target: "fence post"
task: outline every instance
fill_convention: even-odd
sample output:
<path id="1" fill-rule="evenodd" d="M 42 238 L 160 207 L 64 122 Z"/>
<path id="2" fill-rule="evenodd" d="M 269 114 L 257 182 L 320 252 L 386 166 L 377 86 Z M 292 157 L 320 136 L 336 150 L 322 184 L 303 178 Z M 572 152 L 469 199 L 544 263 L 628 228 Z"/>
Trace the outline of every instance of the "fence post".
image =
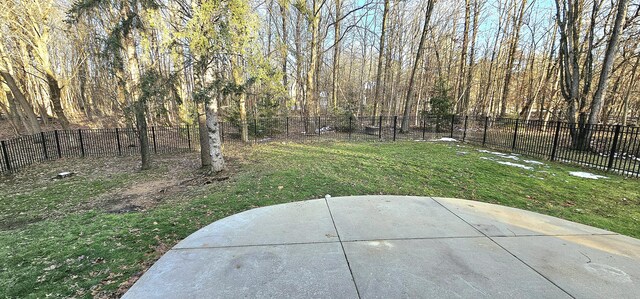
<path id="1" fill-rule="evenodd" d="M 43 153 L 46 161 L 47 159 L 48 161 L 48 154 L 44 132 L 41 132 L 40 134 L 42 142 L 43 148 Z"/>
<path id="2" fill-rule="evenodd" d="M 321 132 L 321 119 L 319 115 L 317 119 L 318 119 L 317 125 L 318 127 L 318 136 L 320 136 Z"/>
<path id="3" fill-rule="evenodd" d="M 351 115 L 350 114 L 349 121 L 349 131 L 348 129 L 349 135 L 349 140 L 351 140 L 352 128 L 352 120 L 353 116 Z"/>
<path id="4" fill-rule="evenodd" d="M 489 116 L 486 116 L 485 118 L 484 131 L 483 136 L 483 140 L 482 145 L 485 146 L 486 142 L 487 133 L 489 118 Z"/>
<path id="5" fill-rule="evenodd" d="M 450 134 L 450 138 L 453 138 L 454 126 L 455 118 L 455 114 L 452 114 L 451 117 L 451 123 Z"/>
<path id="6" fill-rule="evenodd" d="M 467 133 L 468 119 L 468 115 L 465 116 L 464 125 L 464 129 L 462 141 L 464 142 L 466 138 Z"/>
<path id="7" fill-rule="evenodd" d="M 561 126 L 561 122 L 559 120 L 556 125 L 555 133 L 554 138 L 551 156 L 549 160 L 554 161 L 556 157 L 558 144 L 559 144 L 559 135 Z"/>
<path id="8" fill-rule="evenodd" d="M 58 130 L 54 130 L 54 134 L 55 138 L 57 151 L 59 159 L 60 158 L 62 158 L 60 143 L 59 137 Z"/>
<path id="9" fill-rule="evenodd" d="M 6 146 L 6 141 L 2 140 L 1 143 L 2 151 L 6 165 L 8 171 L 11 171 L 11 164 L 9 158 L 8 152 Z"/>
<path id="10" fill-rule="evenodd" d="M 422 133 L 422 140 L 425 140 L 426 128 L 426 117 L 423 116 L 423 120 Z"/>
<path id="11" fill-rule="evenodd" d="M 120 156 L 122 155 L 121 144 L 120 140 L 119 129 L 117 128 L 115 128 L 116 138 L 118 151 L 118 155 Z"/>
<path id="12" fill-rule="evenodd" d="M 288 140 L 289 134 L 289 118 L 287 115 L 286 120 L 286 136 Z"/>
<path id="13" fill-rule="evenodd" d="M 617 146 L 622 126 L 618 124 L 615 129 L 614 137 L 612 147 L 611 145 L 611 150 L 608 163 L 607 170 L 611 170 L 612 169 L 615 158 L 615 154 L 617 150 Z"/>
<path id="14" fill-rule="evenodd" d="M 85 157 L 85 151 L 83 141 L 82 133 L 81 129 L 78 129 L 79 140 L 81 149 L 81 156 L 84 157 Z"/>
<path id="15" fill-rule="evenodd" d="M 186 126 L 187 131 L 188 143 L 188 149 L 191 150 L 191 142 L 190 127 L 188 123 Z"/>
<path id="16" fill-rule="evenodd" d="M 396 139 L 397 123 L 397 118 L 399 117 L 395 116 L 394 115 L 393 134 L 393 140 L 395 143 Z"/>
<path id="17" fill-rule="evenodd" d="M 382 137 L 382 118 L 384 117 L 380 116 L 379 117 L 379 137 L 380 141 Z"/>
<path id="18" fill-rule="evenodd" d="M 155 126 L 152 126 L 152 137 L 153 141 L 154 153 L 158 154 L 157 153 L 157 145 L 156 141 Z"/>
<path id="19" fill-rule="evenodd" d="M 518 129 L 519 123 L 519 119 L 516 119 L 516 121 L 514 133 L 512 146 L 512 150 L 515 150 L 517 138 Z"/>

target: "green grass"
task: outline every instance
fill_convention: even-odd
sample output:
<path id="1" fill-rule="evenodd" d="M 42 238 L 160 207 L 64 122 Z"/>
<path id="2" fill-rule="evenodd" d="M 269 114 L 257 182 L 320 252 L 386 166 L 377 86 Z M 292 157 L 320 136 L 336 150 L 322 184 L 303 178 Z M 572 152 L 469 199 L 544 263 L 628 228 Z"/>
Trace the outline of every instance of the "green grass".
<path id="1" fill-rule="evenodd" d="M 54 181 L 45 178 L 70 165 L 63 161 L 34 167 L 47 167 L 48 172 L 23 175 L 0 183 L 1 213 L 6 225 L 0 232 L 0 297 L 40 297 L 51 296 L 100 297 L 117 296 L 160 255 L 189 234 L 218 219 L 255 207 L 322 197 L 326 194 L 341 196 L 369 194 L 388 194 L 456 197 L 495 203 L 539 212 L 640 238 L 640 181 L 605 173 L 608 179 L 592 180 L 570 176 L 567 172 L 581 169 L 544 161 L 546 165 L 527 170 L 499 164 L 479 157 L 497 158 L 467 145 L 415 142 L 393 143 L 328 143 L 312 144 L 274 143 L 230 153 L 234 173 L 229 180 L 181 189 L 157 205 L 142 212 L 116 214 L 108 213 L 100 206 L 91 207 L 90 203 L 96 198 L 104 198 L 135 184 L 173 177 L 187 178 L 195 173 L 196 155 L 190 155 L 191 164 L 164 158 L 156 162 L 156 169 L 143 173 L 135 171 L 135 158 L 119 158 L 110 163 L 130 165 L 112 173 L 99 173 L 100 166 L 89 166 L 70 180 Z M 89 163 L 88 158 L 74 163 Z"/>

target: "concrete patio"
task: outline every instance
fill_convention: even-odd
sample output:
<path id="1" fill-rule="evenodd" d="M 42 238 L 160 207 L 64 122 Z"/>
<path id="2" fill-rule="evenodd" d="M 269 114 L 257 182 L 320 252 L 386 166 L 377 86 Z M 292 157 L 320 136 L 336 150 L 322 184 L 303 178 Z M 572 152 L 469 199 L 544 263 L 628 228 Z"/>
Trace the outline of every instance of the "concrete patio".
<path id="1" fill-rule="evenodd" d="M 186 238 L 155 263 L 126 294 L 124 298 L 464 298 L 636 298 L 640 292 L 640 240 L 599 229 L 531 212 L 484 203 L 457 199 L 393 196 L 358 196 L 329 198 L 272 206 L 250 210 L 215 222 Z"/>

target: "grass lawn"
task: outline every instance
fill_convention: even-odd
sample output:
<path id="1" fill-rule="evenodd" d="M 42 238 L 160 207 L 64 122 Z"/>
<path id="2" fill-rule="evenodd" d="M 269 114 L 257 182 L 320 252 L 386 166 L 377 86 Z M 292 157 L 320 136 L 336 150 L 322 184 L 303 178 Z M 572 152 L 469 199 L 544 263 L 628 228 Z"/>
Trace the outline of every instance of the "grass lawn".
<path id="1" fill-rule="evenodd" d="M 531 210 L 640 238 L 640 180 L 587 170 L 609 178 L 597 180 L 569 176 L 569 171 L 588 171 L 545 161 L 543 166 L 480 152 L 474 146 L 445 143 L 398 142 L 394 143 L 319 143 L 315 144 L 275 143 L 239 149 L 226 149 L 230 167 L 229 179 L 209 178 L 198 172 L 198 154 L 192 153 L 179 157 L 161 156 L 156 158 L 154 170 L 138 172 L 136 157 L 62 160 L 33 166 L 11 177 L 0 178 L 0 297 L 116 297 L 122 294 L 155 260 L 179 241 L 198 229 L 221 218 L 255 207 L 322 197 L 326 194 L 337 196 L 372 194 L 392 194 L 465 198 Z M 60 180 L 50 180 L 56 173 L 67 170 L 77 172 L 76 176 Z M 530 166 L 532 170 L 501 164 L 497 161 L 519 163 Z"/>

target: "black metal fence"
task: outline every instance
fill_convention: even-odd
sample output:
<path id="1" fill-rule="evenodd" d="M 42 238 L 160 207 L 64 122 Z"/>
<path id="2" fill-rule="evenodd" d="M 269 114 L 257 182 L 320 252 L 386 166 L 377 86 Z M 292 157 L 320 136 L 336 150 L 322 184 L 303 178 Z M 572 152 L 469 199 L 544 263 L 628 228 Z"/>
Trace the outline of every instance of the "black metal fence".
<path id="1" fill-rule="evenodd" d="M 640 127 L 613 125 L 581 125 L 564 122 L 547 122 L 539 120 L 532 120 L 527 122 L 515 119 L 486 118 L 465 118 L 465 141 L 490 147 L 561 162 L 577 164 L 586 167 L 615 172 L 630 177 L 640 177 Z"/>
<path id="2" fill-rule="evenodd" d="M 34 163 L 72 157 L 102 157 L 132 155 L 140 154 L 137 130 L 132 128 L 116 128 L 114 129 L 94 129 L 58 130 L 23 136 L 13 139 L 0 141 L 0 173 L 7 173 L 16 171 Z M 150 127 L 148 133 L 151 153 L 169 153 L 184 152 L 193 149 L 192 138 L 193 130 L 187 126 L 183 127 Z"/>
<path id="3" fill-rule="evenodd" d="M 631 177 L 640 177 L 640 127 L 613 125 L 590 125 L 581 127 L 565 122 L 548 122 L 537 120 L 525 121 L 514 119 L 481 117 L 481 118 L 453 116 L 412 116 L 407 119 L 407 130 L 401 131 L 402 117 L 395 116 L 359 117 L 286 117 L 250 119 L 247 123 L 248 143 L 263 143 L 275 141 L 295 141 L 300 142 L 330 140 L 363 141 L 428 140 L 446 137 L 488 147 L 550 160 L 577 164 L 588 167 L 615 172 Z M 14 171 L 32 163 L 67 157 L 135 155 L 139 153 L 139 148 L 136 129 L 103 129 L 60 131 L 48 132 L 2 141 L 0 157 L 0 173 Z M 198 128 L 186 127 L 150 127 L 149 132 L 151 151 L 157 153 L 174 153 L 198 149 Z M 241 134 L 243 125 L 239 123 L 220 122 L 220 130 L 223 143 L 243 143 Z M 576 132 L 588 132 L 586 141 L 576 145 Z"/>
<path id="4" fill-rule="evenodd" d="M 273 141 L 310 141 L 333 140 L 360 141 L 385 141 L 408 140 L 427 140 L 439 136 L 451 137 L 452 127 L 452 120 L 457 117 L 451 116 L 437 117 L 433 116 L 425 117 L 417 117 L 413 116 L 408 119 L 408 130 L 402 133 L 401 128 L 402 117 L 379 117 L 290 117 L 266 118 L 251 119 L 246 124 L 250 143 L 261 143 Z M 223 143 L 233 143 L 242 142 L 241 135 L 241 124 L 221 123 L 221 130 Z"/>

